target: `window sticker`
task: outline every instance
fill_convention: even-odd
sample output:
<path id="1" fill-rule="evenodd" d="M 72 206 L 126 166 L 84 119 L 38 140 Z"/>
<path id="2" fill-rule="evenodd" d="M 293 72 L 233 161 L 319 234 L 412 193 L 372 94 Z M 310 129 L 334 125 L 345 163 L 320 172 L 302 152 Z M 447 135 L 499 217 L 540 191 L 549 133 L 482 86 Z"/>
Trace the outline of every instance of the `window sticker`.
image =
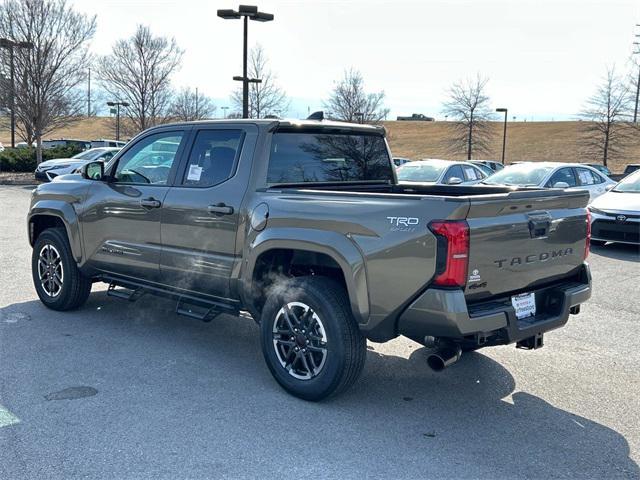
<path id="1" fill-rule="evenodd" d="M 201 166 L 192 164 L 189 167 L 187 178 L 188 181 L 200 181 L 200 180 L 202 173 L 203 168 Z"/>

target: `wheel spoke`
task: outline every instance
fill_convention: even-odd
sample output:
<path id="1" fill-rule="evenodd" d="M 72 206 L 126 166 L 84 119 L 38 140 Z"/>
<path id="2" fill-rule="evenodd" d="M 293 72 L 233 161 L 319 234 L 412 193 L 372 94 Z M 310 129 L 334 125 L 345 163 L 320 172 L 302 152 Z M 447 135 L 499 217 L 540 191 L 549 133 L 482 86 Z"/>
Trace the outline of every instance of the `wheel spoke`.
<path id="1" fill-rule="evenodd" d="M 325 349 L 327 348 L 318 347 L 310 344 L 306 346 L 307 349 L 313 352 L 316 352 L 325 354 L 327 350 Z"/>
<path id="2" fill-rule="evenodd" d="M 313 376 L 314 371 L 311 369 L 307 361 L 306 355 L 304 353 L 300 355 L 300 358 L 302 362 L 304 367 L 311 377 L 312 376 Z"/>
<path id="3" fill-rule="evenodd" d="M 288 306 L 289 305 L 285 305 L 283 308 L 283 315 L 288 326 L 293 333 L 294 329 L 294 326 L 292 320 L 293 313 L 291 311 Z"/>
<path id="4" fill-rule="evenodd" d="M 312 367 L 312 369 L 310 373 L 314 374 L 316 370 L 318 367 L 313 356 L 313 354 L 310 350 L 306 355 L 308 355 L 308 359 Z"/>

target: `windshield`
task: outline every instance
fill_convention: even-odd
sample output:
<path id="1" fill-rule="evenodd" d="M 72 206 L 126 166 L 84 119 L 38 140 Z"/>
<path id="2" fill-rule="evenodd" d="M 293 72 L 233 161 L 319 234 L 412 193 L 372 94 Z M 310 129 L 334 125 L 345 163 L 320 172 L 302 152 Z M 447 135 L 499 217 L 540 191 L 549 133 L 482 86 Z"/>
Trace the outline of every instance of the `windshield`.
<path id="1" fill-rule="evenodd" d="M 324 133 L 320 131 L 305 132 L 285 130 L 273 133 L 267 177 L 268 184 L 336 182 L 381 181 L 388 183 L 393 182 L 393 170 L 384 137 L 378 134 L 369 134 L 352 132 L 346 133 Z"/>
<path id="2" fill-rule="evenodd" d="M 448 165 L 443 163 L 418 163 L 414 164 L 405 164 L 397 170 L 398 181 L 427 182 L 435 182 L 440 177 L 442 173 Z"/>
<path id="3" fill-rule="evenodd" d="M 104 152 L 103 149 L 90 149 L 75 155 L 71 158 L 77 159 L 86 160 L 92 160 L 98 157 Z"/>
<path id="4" fill-rule="evenodd" d="M 537 186 L 554 167 L 537 165 L 533 163 L 525 163 L 508 166 L 496 173 L 482 182 L 486 184 L 518 186 Z"/>
<path id="5" fill-rule="evenodd" d="M 614 192 L 633 193 L 640 193 L 640 171 L 639 171 L 625 178 L 621 181 L 616 186 L 613 190 Z"/>

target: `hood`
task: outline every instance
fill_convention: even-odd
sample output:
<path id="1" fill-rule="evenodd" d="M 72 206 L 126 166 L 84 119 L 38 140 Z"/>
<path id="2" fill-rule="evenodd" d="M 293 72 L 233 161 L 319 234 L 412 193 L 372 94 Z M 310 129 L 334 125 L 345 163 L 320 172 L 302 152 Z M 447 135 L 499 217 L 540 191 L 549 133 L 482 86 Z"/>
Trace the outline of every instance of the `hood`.
<path id="1" fill-rule="evenodd" d="M 595 208 L 606 211 L 608 210 L 634 212 L 640 212 L 640 193 L 622 193 L 610 191 L 595 199 L 590 205 Z"/>

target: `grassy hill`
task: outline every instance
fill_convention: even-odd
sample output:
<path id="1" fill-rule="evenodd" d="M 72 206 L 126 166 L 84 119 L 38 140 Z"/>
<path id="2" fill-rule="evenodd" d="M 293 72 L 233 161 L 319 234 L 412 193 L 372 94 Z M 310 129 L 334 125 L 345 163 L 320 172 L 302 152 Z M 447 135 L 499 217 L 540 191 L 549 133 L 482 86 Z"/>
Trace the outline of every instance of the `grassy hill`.
<path id="1" fill-rule="evenodd" d="M 507 163 L 521 160 L 587 162 L 592 160 L 580 155 L 580 134 L 585 124 L 584 122 L 559 122 L 512 122 L 508 123 L 506 158 Z M 428 158 L 463 159 L 464 155 L 451 155 L 446 151 L 447 140 L 450 124 L 446 122 L 404 122 L 390 121 L 385 123 L 389 136 L 389 142 L 394 155 L 413 159 Z M 69 127 L 55 131 L 45 138 L 72 138 L 85 139 L 114 138 L 114 119 L 101 117 L 82 120 Z M 628 148 L 623 158 L 610 161 L 610 169 L 620 173 L 627 163 L 640 163 L 640 133 L 637 140 Z M 502 123 L 496 122 L 492 125 L 495 130 L 491 159 L 500 159 L 502 143 Z M 3 129 L 0 133 L 0 140 L 5 146 L 9 144 L 9 132 Z"/>

